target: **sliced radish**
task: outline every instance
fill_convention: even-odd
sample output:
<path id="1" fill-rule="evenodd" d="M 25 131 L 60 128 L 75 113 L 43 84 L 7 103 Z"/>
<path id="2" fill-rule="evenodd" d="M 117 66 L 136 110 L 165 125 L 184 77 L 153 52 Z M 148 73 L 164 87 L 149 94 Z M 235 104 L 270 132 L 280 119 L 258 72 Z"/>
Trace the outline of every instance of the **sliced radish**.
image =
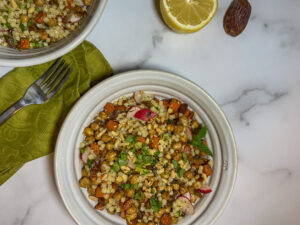
<path id="1" fill-rule="evenodd" d="M 188 127 L 187 130 L 187 137 L 189 141 L 192 141 L 193 140 L 193 136 L 191 128 Z"/>
<path id="2" fill-rule="evenodd" d="M 131 169 L 133 169 L 131 170 L 135 169 L 135 166 L 133 162 L 129 159 L 128 162 L 127 166 Z"/>
<path id="3" fill-rule="evenodd" d="M 183 195 L 181 196 L 185 197 L 190 201 L 191 200 L 191 196 L 190 192 L 188 192 Z"/>
<path id="4" fill-rule="evenodd" d="M 192 204 L 188 198 L 183 196 L 179 197 L 178 197 L 176 201 L 182 201 L 180 202 L 184 204 L 180 204 L 181 211 L 185 213 L 190 215 L 194 214 L 194 208 Z"/>
<path id="5" fill-rule="evenodd" d="M 76 14 L 72 14 L 69 20 L 70 23 L 75 23 L 79 22 L 82 18 L 77 16 Z"/>
<path id="6" fill-rule="evenodd" d="M 133 106 L 128 110 L 127 115 L 127 119 L 133 118 L 137 111 L 138 112 L 141 108 L 138 106 Z"/>
<path id="7" fill-rule="evenodd" d="M 93 155 L 93 150 L 89 148 L 81 155 L 82 162 L 85 164 L 87 163 L 88 157 L 92 152 Z"/>
<path id="8" fill-rule="evenodd" d="M 141 91 L 136 91 L 135 93 L 134 91 L 133 97 L 136 103 L 140 104 L 141 102 L 141 98 L 142 94 Z"/>
<path id="9" fill-rule="evenodd" d="M 206 186 L 202 187 L 199 189 L 199 191 L 200 193 L 207 194 L 212 192 L 212 189 Z"/>
<path id="10" fill-rule="evenodd" d="M 134 117 L 141 120 L 146 121 L 150 120 L 151 119 L 156 117 L 157 115 L 157 113 L 153 112 L 149 109 L 142 109 L 140 110 L 134 114 Z"/>
<path id="11" fill-rule="evenodd" d="M 144 101 L 152 101 L 150 100 L 154 99 L 154 95 L 149 93 L 143 93 L 140 91 L 136 91 L 135 93 L 134 91 L 133 97 L 136 103 L 140 104 Z"/>

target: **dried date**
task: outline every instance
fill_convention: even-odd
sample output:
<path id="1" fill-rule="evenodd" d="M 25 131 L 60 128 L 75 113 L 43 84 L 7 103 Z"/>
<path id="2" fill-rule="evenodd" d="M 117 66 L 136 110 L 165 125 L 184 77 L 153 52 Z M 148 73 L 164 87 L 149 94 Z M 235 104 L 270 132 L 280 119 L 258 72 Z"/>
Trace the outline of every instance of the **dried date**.
<path id="1" fill-rule="evenodd" d="M 230 35 L 235 37 L 242 33 L 245 28 L 246 28 L 251 12 L 251 7 L 250 3 L 246 0 L 233 0 L 233 1 L 229 7 L 224 17 L 224 29 L 226 33 Z"/>

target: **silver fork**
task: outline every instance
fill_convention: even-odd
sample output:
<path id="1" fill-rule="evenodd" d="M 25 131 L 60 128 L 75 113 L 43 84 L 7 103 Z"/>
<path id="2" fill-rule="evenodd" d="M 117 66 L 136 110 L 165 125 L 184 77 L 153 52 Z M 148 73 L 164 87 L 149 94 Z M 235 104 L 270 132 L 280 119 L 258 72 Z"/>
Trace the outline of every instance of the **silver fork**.
<path id="1" fill-rule="evenodd" d="M 60 58 L 55 61 L 47 71 L 27 89 L 25 95 L 19 100 L 9 108 L 0 115 L 0 126 L 20 109 L 28 105 L 35 104 L 41 104 L 47 101 L 57 93 L 65 82 L 69 76 L 72 71 L 71 67 Z"/>

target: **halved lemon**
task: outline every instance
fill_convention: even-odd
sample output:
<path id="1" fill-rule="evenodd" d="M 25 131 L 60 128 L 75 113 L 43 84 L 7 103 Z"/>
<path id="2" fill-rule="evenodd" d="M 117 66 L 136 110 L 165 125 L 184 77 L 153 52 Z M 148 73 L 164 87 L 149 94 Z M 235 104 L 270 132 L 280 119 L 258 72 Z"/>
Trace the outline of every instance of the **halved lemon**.
<path id="1" fill-rule="evenodd" d="M 215 14 L 217 10 L 218 4 L 217 0 L 160 0 L 160 5 L 163 18 L 166 24 L 172 29 L 177 32 L 182 33 L 190 33 L 195 32 L 199 30 L 209 23 Z"/>

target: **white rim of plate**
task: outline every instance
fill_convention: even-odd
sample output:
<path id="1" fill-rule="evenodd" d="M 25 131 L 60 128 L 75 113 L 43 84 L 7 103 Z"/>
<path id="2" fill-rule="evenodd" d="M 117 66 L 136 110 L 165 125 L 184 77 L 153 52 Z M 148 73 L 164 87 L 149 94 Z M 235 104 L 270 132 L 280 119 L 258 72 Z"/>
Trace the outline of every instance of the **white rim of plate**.
<path id="1" fill-rule="evenodd" d="M 200 119 L 205 123 L 208 128 L 209 135 L 208 142 L 214 153 L 214 173 L 210 181 L 210 185 L 214 190 L 212 194 L 206 195 L 196 204 L 195 214 L 182 220 L 177 224 L 214 224 L 226 206 L 229 200 L 234 187 L 237 171 L 237 155 L 236 146 L 233 133 L 227 118 L 221 109 L 213 99 L 204 90 L 194 83 L 178 75 L 161 71 L 153 70 L 136 70 L 122 73 L 111 77 L 98 84 L 91 89 L 83 96 L 78 101 L 70 111 L 65 120 L 61 128 L 56 144 L 54 166 L 56 183 L 61 197 L 67 209 L 77 224 L 81 225 L 94 224 L 125 224 L 119 216 L 109 214 L 105 212 L 96 212 L 87 198 L 86 191 L 79 188 L 78 181 L 80 177 L 79 152 L 79 145 L 81 134 L 85 126 L 89 124 L 96 113 L 100 111 L 106 101 L 111 101 L 116 99 L 121 96 L 132 93 L 132 89 L 137 90 L 146 90 L 159 94 L 164 97 L 173 96 L 182 100 L 188 104 L 198 114 Z M 83 117 L 81 121 L 80 116 Z"/>

